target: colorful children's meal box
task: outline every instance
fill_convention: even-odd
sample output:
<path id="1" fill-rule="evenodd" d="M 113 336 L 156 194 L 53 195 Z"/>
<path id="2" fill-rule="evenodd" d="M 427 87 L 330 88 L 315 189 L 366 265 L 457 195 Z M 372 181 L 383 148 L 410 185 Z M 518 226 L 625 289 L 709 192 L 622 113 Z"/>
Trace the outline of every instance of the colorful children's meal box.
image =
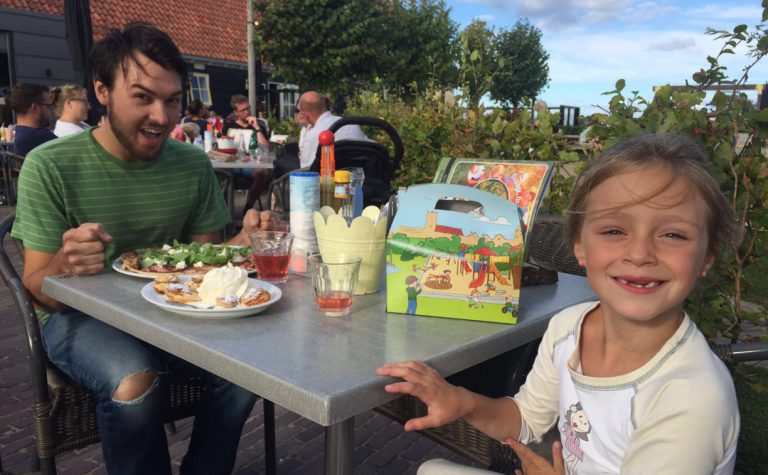
<path id="1" fill-rule="evenodd" d="M 522 219 L 525 230 L 529 227 L 534 220 L 541 202 L 549 185 L 554 168 L 554 162 L 530 161 L 485 160 L 468 158 L 457 158 L 445 157 L 440 162 L 433 183 L 440 183 L 464 185 L 484 190 L 513 202 L 524 210 Z"/>
<path id="2" fill-rule="evenodd" d="M 524 239 L 521 221 L 523 210 L 510 201 L 481 190 L 459 185 L 437 184 L 414 185 L 398 192 L 398 208 L 387 237 L 387 310 L 391 312 L 512 324 L 516 324 L 524 251 Z"/>

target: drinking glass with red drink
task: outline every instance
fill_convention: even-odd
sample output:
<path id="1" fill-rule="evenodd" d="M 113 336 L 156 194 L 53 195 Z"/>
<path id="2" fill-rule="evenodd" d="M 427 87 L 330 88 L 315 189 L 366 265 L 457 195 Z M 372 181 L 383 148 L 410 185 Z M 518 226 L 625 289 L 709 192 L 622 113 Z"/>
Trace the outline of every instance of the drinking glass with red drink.
<path id="1" fill-rule="evenodd" d="M 325 316 L 343 316 L 351 313 L 352 299 L 357 283 L 361 258 L 352 256 L 346 257 L 342 256 L 336 257 L 331 261 L 324 260 L 320 254 L 316 254 L 308 256 L 308 265 L 316 295 L 316 301 L 319 309 Z"/>
<path id="2" fill-rule="evenodd" d="M 259 278 L 271 283 L 283 283 L 287 281 L 291 247 L 294 236 L 292 233 L 281 231 L 259 231 L 249 234 L 252 250 L 252 258 L 254 266 L 258 273 Z"/>

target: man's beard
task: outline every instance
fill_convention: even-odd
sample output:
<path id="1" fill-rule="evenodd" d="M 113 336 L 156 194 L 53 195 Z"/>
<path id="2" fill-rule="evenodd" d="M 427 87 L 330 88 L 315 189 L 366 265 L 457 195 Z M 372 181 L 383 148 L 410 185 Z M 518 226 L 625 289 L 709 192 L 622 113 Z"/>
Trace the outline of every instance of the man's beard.
<path id="1" fill-rule="evenodd" d="M 159 147 L 156 152 L 145 152 L 138 147 L 136 142 L 129 137 L 129 127 L 122 123 L 115 112 L 112 98 L 110 95 L 107 111 L 107 120 L 110 126 L 110 130 L 121 145 L 129 154 L 128 161 L 153 161 L 161 152 L 164 147 Z M 152 127 L 163 130 L 166 136 L 165 139 L 168 139 L 167 127 L 157 126 Z M 137 134 L 141 134 L 141 130 L 137 130 Z"/>

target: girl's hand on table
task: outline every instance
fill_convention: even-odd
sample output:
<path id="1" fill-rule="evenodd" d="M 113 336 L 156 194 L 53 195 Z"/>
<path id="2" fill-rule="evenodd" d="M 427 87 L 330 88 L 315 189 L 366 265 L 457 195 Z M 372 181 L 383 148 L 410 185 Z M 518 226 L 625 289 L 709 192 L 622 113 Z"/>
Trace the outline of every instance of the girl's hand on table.
<path id="1" fill-rule="evenodd" d="M 506 443 L 513 449 L 520 459 L 523 470 L 516 470 L 514 475 L 566 475 L 562 451 L 562 445 L 558 442 L 554 442 L 552 446 L 552 457 L 554 465 L 550 464 L 548 460 L 540 456 L 528 447 L 514 439 L 507 439 Z"/>
<path id="2" fill-rule="evenodd" d="M 379 376 L 389 376 L 401 378 L 406 381 L 389 384 L 385 386 L 385 392 L 408 394 L 418 398 L 427 405 L 427 415 L 407 421 L 404 426 L 404 430 L 408 431 L 419 430 L 441 426 L 462 417 L 466 412 L 464 395 L 467 391 L 462 388 L 451 385 L 432 368 L 419 361 L 407 361 L 382 365 L 376 371 Z"/>

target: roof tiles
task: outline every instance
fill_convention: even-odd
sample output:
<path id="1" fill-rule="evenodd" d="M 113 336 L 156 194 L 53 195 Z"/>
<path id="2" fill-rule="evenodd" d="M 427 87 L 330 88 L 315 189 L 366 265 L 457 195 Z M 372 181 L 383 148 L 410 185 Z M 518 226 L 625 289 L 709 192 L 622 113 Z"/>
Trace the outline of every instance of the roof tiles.
<path id="1" fill-rule="evenodd" d="M 239 62 L 247 62 L 246 26 L 247 10 L 247 0 L 218 0 L 213 7 L 210 2 L 171 0 L 160 2 L 153 0 L 94 0 L 90 4 L 95 41 L 103 38 L 111 29 L 120 28 L 133 21 L 142 21 L 156 25 L 171 36 L 183 54 L 200 57 L 221 59 Z M 56 15 L 64 15 L 63 0 L 0 0 L 0 6 L 9 8 Z"/>

